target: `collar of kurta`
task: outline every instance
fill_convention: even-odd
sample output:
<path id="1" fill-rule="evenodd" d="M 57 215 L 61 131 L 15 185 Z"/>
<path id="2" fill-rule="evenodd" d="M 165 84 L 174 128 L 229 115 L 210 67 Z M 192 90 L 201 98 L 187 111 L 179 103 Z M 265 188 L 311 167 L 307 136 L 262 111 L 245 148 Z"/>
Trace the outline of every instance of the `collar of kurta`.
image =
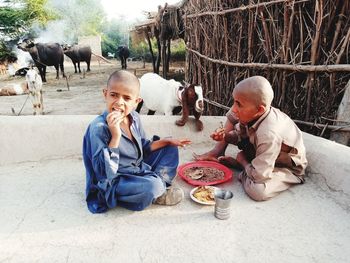
<path id="1" fill-rule="evenodd" d="M 252 129 L 257 130 L 258 128 L 258 127 L 263 120 L 267 117 L 271 110 L 271 106 L 266 112 L 265 110 L 265 113 L 256 120 L 252 121 L 247 125 L 248 129 Z"/>

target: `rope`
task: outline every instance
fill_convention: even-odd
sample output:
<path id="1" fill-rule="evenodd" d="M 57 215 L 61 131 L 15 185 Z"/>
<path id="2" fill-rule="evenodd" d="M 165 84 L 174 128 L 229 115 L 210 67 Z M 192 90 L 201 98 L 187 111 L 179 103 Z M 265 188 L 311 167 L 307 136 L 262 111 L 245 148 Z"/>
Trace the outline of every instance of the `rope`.
<path id="1" fill-rule="evenodd" d="M 209 104 L 213 105 L 219 108 L 227 110 L 230 110 L 230 107 L 226 106 L 214 101 L 208 100 L 210 99 L 203 98 L 203 100 Z"/>
<path id="2" fill-rule="evenodd" d="M 20 115 L 28 99 L 30 95 L 30 92 L 27 96 L 27 97 L 22 106 L 18 114 L 16 115 L 19 116 Z"/>

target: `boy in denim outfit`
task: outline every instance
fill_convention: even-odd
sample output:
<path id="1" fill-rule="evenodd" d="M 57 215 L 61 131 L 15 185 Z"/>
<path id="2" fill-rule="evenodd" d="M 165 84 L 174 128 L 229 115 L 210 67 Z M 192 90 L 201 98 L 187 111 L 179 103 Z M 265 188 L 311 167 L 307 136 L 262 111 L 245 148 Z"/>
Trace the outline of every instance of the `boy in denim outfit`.
<path id="1" fill-rule="evenodd" d="M 165 205 L 174 205 L 180 202 L 184 196 L 181 188 L 167 188 L 175 177 L 179 159 L 177 146 L 183 146 L 191 142 L 186 139 L 181 140 L 169 138 L 161 139 L 155 135 L 152 141 L 148 140 L 142 127 L 138 113 L 133 110 L 141 100 L 139 96 L 140 83 L 137 77 L 124 70 L 112 73 L 107 82 L 107 86 L 103 91 L 106 102 L 106 111 L 91 122 L 85 134 L 83 144 L 83 158 L 86 171 L 86 198 L 88 209 L 93 213 L 102 213 L 113 207 L 120 206 L 134 211 L 142 210 L 153 203 Z"/>

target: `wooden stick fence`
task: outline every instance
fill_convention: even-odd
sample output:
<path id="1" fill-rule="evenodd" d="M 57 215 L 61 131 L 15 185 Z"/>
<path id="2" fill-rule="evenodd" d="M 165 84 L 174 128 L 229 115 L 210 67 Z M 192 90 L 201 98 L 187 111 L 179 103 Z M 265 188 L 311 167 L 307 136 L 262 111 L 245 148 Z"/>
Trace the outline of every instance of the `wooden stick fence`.
<path id="1" fill-rule="evenodd" d="M 185 26 L 186 44 L 188 52 L 186 66 L 186 81 L 201 84 L 209 101 L 213 101 L 226 106 L 232 105 L 231 93 L 235 85 L 244 78 L 255 75 L 265 76 L 271 83 L 275 93 L 274 106 L 278 107 L 295 119 L 311 123 L 316 121 L 324 126 L 334 124 L 324 118 L 336 119 L 336 112 L 344 92 L 344 88 L 350 77 L 350 59 L 349 55 L 350 29 L 350 0 L 275 0 L 271 1 L 257 0 L 188 0 L 183 7 L 185 11 Z M 209 103 L 205 113 L 209 115 L 222 115 L 227 111 Z M 313 130 L 318 131 L 314 128 L 309 128 L 309 132 Z"/>

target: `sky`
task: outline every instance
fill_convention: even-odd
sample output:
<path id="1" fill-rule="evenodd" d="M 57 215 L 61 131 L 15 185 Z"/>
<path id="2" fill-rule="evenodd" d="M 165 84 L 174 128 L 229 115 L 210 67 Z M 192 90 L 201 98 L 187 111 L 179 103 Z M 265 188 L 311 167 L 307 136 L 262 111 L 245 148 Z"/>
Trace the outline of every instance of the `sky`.
<path id="1" fill-rule="evenodd" d="M 110 18 L 117 18 L 124 17 L 126 21 L 132 22 L 136 20 L 142 21 L 146 19 L 146 18 L 142 11 L 149 11 L 153 12 L 158 10 L 158 5 L 164 6 L 166 4 L 164 3 L 173 4 L 177 3 L 182 1 L 180 0 L 124 0 L 120 1 L 112 0 L 101 0 L 101 4 L 102 4 L 109 19 Z"/>

